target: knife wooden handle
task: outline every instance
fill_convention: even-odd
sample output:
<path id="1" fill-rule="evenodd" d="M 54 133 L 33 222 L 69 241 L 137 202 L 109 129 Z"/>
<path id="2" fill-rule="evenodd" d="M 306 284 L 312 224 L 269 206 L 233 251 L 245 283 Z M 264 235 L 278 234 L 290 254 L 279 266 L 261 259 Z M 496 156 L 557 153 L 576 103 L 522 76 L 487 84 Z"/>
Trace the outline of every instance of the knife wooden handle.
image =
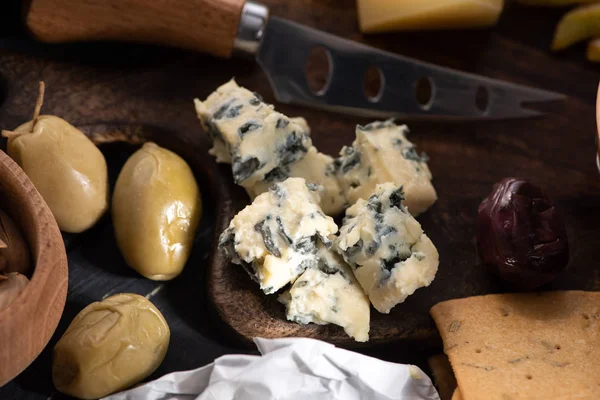
<path id="1" fill-rule="evenodd" d="M 89 41 L 110 40 L 144 42 L 171 46 L 200 51 L 223 57 L 230 57 L 232 50 L 245 0 L 30 0 L 25 12 L 25 24 L 34 37 L 45 42 L 56 43 L 78 41 Z"/>

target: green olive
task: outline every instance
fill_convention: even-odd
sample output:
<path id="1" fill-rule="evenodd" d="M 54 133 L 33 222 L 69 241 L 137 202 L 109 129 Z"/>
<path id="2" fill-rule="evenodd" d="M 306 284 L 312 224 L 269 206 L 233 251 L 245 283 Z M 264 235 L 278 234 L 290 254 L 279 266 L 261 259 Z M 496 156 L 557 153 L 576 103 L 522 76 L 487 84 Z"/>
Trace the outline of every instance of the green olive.
<path id="1" fill-rule="evenodd" d="M 117 180 L 112 201 L 112 217 L 117 243 L 128 265 L 147 278 L 155 280 L 169 280 L 180 274 L 189 256 L 193 243 L 194 235 L 202 212 L 200 192 L 191 169 L 183 159 L 174 153 L 153 143 L 147 143 L 127 160 Z"/>
<path id="2" fill-rule="evenodd" d="M 33 120 L 18 127 L 8 141 L 8 153 L 23 169 L 50 208 L 61 230 L 73 233 L 82 232 L 95 224 L 108 208 L 108 190 L 107 167 L 104 156 L 94 144 L 79 130 L 60 117 L 45 115 L 39 116 L 32 130 Z"/>
<path id="3" fill-rule="evenodd" d="M 124 389 L 141 381 L 157 369 L 166 355 L 170 338 L 170 331 L 168 325 L 160 311 L 146 298 L 138 295 L 125 293 L 112 296 L 100 302 L 93 303 L 84 308 L 73 320 L 62 337 L 57 343 L 54 349 L 52 373 L 54 385 L 60 392 L 83 399 L 96 399 Z"/>

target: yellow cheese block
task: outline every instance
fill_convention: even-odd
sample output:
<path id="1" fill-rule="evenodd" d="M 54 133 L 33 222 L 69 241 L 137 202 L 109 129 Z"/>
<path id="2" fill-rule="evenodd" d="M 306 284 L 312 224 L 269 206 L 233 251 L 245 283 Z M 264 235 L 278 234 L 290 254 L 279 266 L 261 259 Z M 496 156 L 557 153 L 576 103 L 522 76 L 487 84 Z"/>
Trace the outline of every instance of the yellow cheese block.
<path id="1" fill-rule="evenodd" d="M 596 62 L 600 62 L 600 37 L 589 42 L 587 49 L 587 58 L 589 61 Z"/>
<path id="2" fill-rule="evenodd" d="M 600 3 L 597 3 L 584 6 L 581 6 L 570 11 L 563 16 L 556 28 L 552 45 L 552 50 L 556 51 L 564 49 L 584 40 L 600 36 Z"/>
<path id="3" fill-rule="evenodd" d="M 496 23 L 503 9 L 504 0 L 357 0 L 360 29 L 366 33 L 392 31 L 477 28 L 492 26 Z"/>
<path id="4" fill-rule="evenodd" d="M 557 7 L 570 6 L 568 5 L 591 3 L 598 2 L 598 0 L 517 0 L 517 3 L 527 6 Z"/>

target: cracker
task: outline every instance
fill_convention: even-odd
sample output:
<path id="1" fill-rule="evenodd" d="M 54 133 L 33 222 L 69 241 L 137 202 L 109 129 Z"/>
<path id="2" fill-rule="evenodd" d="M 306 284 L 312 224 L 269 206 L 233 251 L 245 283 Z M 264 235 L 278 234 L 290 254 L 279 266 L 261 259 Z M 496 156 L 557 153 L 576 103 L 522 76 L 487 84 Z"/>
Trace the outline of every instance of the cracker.
<path id="1" fill-rule="evenodd" d="M 445 354 L 439 354 L 432 356 L 427 360 L 432 373 L 434 383 L 438 391 L 441 400 L 451 400 L 454 392 L 457 387 L 457 383 L 448 358 Z"/>
<path id="2" fill-rule="evenodd" d="M 452 396 L 451 400 L 463 400 L 462 394 L 461 393 L 459 389 L 460 388 L 456 388 Z"/>
<path id="3" fill-rule="evenodd" d="M 444 352 L 448 355 L 464 400 L 564 399 L 600 399 L 600 292 L 565 291 L 544 293 L 489 295 L 446 301 L 436 305 L 430 310 L 444 342 Z"/>

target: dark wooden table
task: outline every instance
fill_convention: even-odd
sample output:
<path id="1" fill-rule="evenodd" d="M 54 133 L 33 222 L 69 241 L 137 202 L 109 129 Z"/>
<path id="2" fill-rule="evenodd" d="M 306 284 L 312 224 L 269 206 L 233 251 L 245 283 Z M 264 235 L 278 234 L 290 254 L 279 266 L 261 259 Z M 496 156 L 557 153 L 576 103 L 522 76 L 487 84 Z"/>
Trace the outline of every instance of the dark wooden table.
<path id="1" fill-rule="evenodd" d="M 595 96 L 600 74 L 597 66 L 585 62 L 581 45 L 555 56 L 548 51 L 553 29 L 562 11 L 519 8 L 511 3 L 495 29 L 484 31 L 386 34 L 364 37 L 358 32 L 354 0 L 306 0 L 290 2 L 268 0 L 273 14 L 394 52 L 454 68 L 564 93 L 569 96 L 565 102 L 546 108 L 549 116 L 532 120 L 471 123 L 410 122 L 414 141 L 431 156 L 430 164 L 440 199 L 436 211 L 421 222 L 440 250 L 441 262 L 438 277 L 427 293 L 419 293 L 413 303 L 433 294 L 442 299 L 487 290 L 492 285 L 483 271 L 476 268 L 477 258 L 474 245 L 476 206 L 494 182 L 506 176 L 525 176 L 547 189 L 565 215 L 571 246 L 570 270 L 554 284 L 556 288 L 581 288 L 600 291 L 600 270 L 596 266 L 600 220 L 600 179 L 595 164 Z M 149 125 L 205 150 L 208 146 L 195 115 L 191 99 L 206 96 L 219 84 L 235 76 L 239 83 L 263 94 L 266 102 L 275 102 L 264 75 L 253 62 L 237 60 L 226 61 L 184 51 L 146 46 L 103 43 L 82 45 L 46 46 L 27 40 L 13 20 L 5 20 L 0 30 L 5 39 L 0 40 L 0 127 L 10 129 L 29 119 L 38 79 L 47 82 L 47 97 L 43 112 L 60 116 L 79 126 L 101 126 L 109 123 Z M 0 390 L 0 399 L 60 399 L 51 382 L 51 349 L 74 316 L 89 303 L 113 292 L 128 291 L 144 294 L 156 291 L 151 300 L 165 313 L 173 332 L 168 357 L 152 378 L 172 371 L 199 367 L 224 354 L 254 351 L 224 333 L 206 298 L 205 271 L 211 247 L 214 202 L 202 181 L 206 211 L 194 253 L 183 276 L 166 284 L 147 281 L 126 268 L 116 248 L 109 221 L 105 220 L 80 238 L 66 237 L 70 263 L 69 294 L 63 318 L 49 346 L 27 370 Z M 318 148 L 334 155 L 338 147 L 335 137 L 340 132 L 352 132 L 355 125 L 366 120 L 283 105 L 276 105 L 284 114 L 305 116 L 313 128 L 313 141 Z M 364 352 L 392 361 L 424 364 L 427 356 L 441 350 L 438 341 L 423 343 L 407 343 L 369 348 Z M 128 150 L 111 148 L 111 157 L 122 162 Z"/>

